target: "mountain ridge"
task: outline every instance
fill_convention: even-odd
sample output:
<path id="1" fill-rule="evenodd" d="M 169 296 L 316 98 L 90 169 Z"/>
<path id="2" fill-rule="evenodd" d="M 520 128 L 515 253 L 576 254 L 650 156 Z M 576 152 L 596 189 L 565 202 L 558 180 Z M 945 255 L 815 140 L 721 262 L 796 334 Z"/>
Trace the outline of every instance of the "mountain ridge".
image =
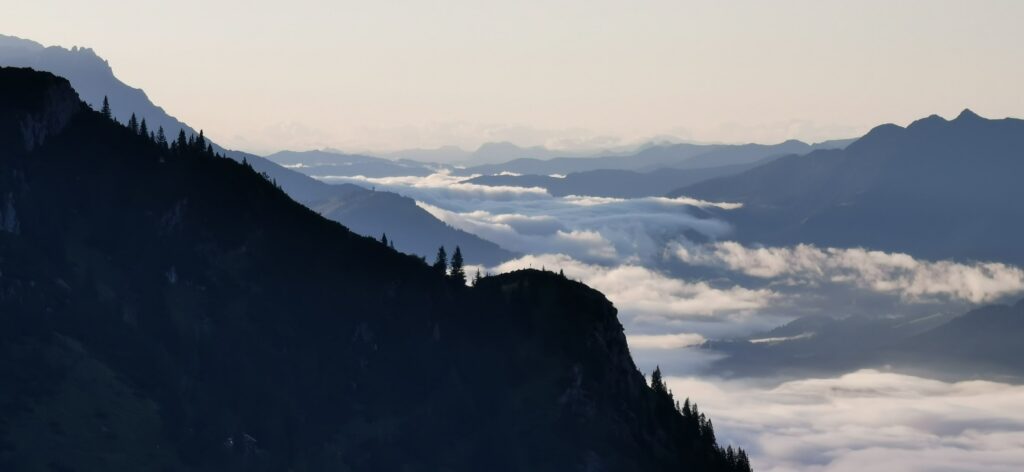
<path id="1" fill-rule="evenodd" d="M 667 393 L 649 388 L 633 364 L 614 308 L 600 293 L 553 273 L 530 270 L 484 278 L 472 289 L 447 279 L 417 258 L 393 251 L 374 239 L 360 236 L 300 205 L 248 165 L 212 154 L 196 139 L 163 147 L 83 105 L 52 112 L 67 115 L 68 124 L 29 148 L 19 129 L 9 129 L 34 113 L 48 114 L 46 96 L 74 94 L 67 80 L 32 70 L 0 68 L 0 123 L 5 131 L 0 154 L 0 195 L 5 195 L 4 219 L 16 222 L 0 231 L 0 377 L 18 382 L 20 389 L 0 389 L 0 468 L 102 470 L 367 470 L 565 470 L 579 468 L 618 470 L 750 470 L 715 442 L 710 423 L 694 411 L 681 415 Z M 8 103 L 35 102 L 28 113 Z"/>
<path id="2" fill-rule="evenodd" d="M 265 158 L 248 153 L 224 149 L 213 142 L 214 149 L 237 161 L 245 160 L 259 172 L 265 172 L 296 200 L 312 207 L 334 206 L 346 196 L 361 195 L 360 202 L 372 203 L 371 207 L 348 212 L 343 215 L 351 218 L 341 222 L 359 230 L 372 231 L 366 236 L 379 237 L 385 232 L 394 239 L 399 249 L 410 251 L 424 257 L 432 257 L 438 246 L 444 245 L 450 250 L 457 245 L 469 250 L 466 255 L 468 261 L 493 265 L 515 257 L 515 254 L 477 236 L 447 225 L 417 206 L 411 198 L 391 198 L 384 192 L 365 194 L 350 187 L 338 188 L 279 165 Z M 119 122 L 126 123 L 133 113 L 146 120 L 151 132 L 162 127 L 170 140 L 182 131 L 189 136 L 199 134 L 196 130 L 172 116 L 149 100 L 144 91 L 124 84 L 114 74 L 108 63 L 91 49 L 83 48 L 67 49 L 55 46 L 45 47 L 34 41 L 0 35 L 0 65 L 13 65 L 49 71 L 67 77 L 77 89 L 86 90 L 82 94 L 85 102 L 95 109 L 100 109 L 104 97 L 108 97 L 112 106 L 112 114 Z M 408 215 L 412 224 L 392 218 L 385 227 L 364 216 L 381 210 L 383 202 L 395 204 L 394 212 Z M 432 240 L 420 240 L 424 235 L 430 235 Z"/>
<path id="3" fill-rule="evenodd" d="M 995 120 L 983 119 L 968 110 L 952 121 L 936 116 L 915 121 L 905 128 L 890 124 L 878 126 L 843 150 L 818 150 L 806 155 L 784 157 L 739 174 L 705 181 L 671 192 L 670 196 L 684 195 L 715 201 L 738 201 L 745 206 L 730 214 L 737 226 L 736 238 L 745 242 L 785 246 L 802 242 L 833 247 L 861 246 L 892 252 L 902 252 L 930 259 L 982 260 L 1024 264 L 1024 255 L 1016 244 L 1024 235 L 1024 219 L 1014 203 L 1024 199 L 1024 188 L 1018 180 L 1024 169 L 1024 121 L 1010 118 Z"/>

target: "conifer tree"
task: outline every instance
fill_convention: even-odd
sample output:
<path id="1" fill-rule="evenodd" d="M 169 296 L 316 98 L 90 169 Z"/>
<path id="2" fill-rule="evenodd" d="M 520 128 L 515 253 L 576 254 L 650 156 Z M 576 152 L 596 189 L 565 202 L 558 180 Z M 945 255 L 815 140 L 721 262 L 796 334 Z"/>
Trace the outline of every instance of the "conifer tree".
<path id="1" fill-rule="evenodd" d="M 478 284 L 482 277 L 479 269 L 477 269 L 473 280 L 473 286 L 475 286 Z"/>
<path id="2" fill-rule="evenodd" d="M 144 137 L 149 138 L 150 136 L 150 132 L 149 132 L 145 118 L 143 118 L 140 123 L 139 126 L 139 134 L 143 136 Z"/>
<path id="3" fill-rule="evenodd" d="M 743 472 L 747 472 L 751 470 L 750 463 L 746 452 L 740 447 L 736 455 L 736 465 L 735 470 Z"/>
<path id="4" fill-rule="evenodd" d="M 156 143 L 165 149 L 166 149 L 168 144 L 166 136 L 163 128 L 159 125 L 156 135 Z"/>
<path id="5" fill-rule="evenodd" d="M 203 130 L 200 130 L 200 135 L 196 138 L 195 143 L 195 148 L 201 152 L 206 150 L 207 146 Z"/>
<path id="6" fill-rule="evenodd" d="M 139 124 L 135 114 L 133 112 L 129 120 L 128 125 L 129 129 L 135 134 L 139 134 Z"/>
<path id="7" fill-rule="evenodd" d="M 657 366 L 652 374 L 651 381 L 651 388 L 656 392 L 667 396 L 668 393 L 667 388 L 662 379 L 662 374 L 660 370 L 660 366 Z"/>
<path id="8" fill-rule="evenodd" d="M 444 275 L 447 271 L 447 267 L 448 263 L 447 254 L 444 247 L 442 245 L 438 250 L 435 260 L 432 266 L 439 274 Z"/>
<path id="9" fill-rule="evenodd" d="M 464 285 L 466 281 L 466 275 L 464 269 L 464 263 L 462 254 L 459 246 L 456 246 L 451 262 L 450 278 L 462 285 Z"/>
<path id="10" fill-rule="evenodd" d="M 112 119 L 112 113 L 107 96 L 104 96 L 101 112 L 106 119 Z"/>
<path id="11" fill-rule="evenodd" d="M 382 233 L 382 235 L 380 241 L 384 246 L 388 246 L 389 242 L 387 236 L 386 238 L 386 233 Z"/>
<path id="12" fill-rule="evenodd" d="M 177 139 L 175 143 L 175 147 L 179 152 L 183 152 L 184 150 L 188 148 L 189 141 L 184 130 L 179 130 L 179 134 Z"/>

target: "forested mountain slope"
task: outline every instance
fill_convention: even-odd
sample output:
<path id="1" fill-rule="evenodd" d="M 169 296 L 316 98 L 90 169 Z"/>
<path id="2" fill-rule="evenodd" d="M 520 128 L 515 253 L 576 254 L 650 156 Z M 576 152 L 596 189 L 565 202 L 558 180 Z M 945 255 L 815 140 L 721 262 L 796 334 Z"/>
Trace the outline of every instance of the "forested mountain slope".
<path id="1" fill-rule="evenodd" d="M 372 238 L 362 237 L 300 205 L 248 165 L 216 156 L 204 141 L 182 135 L 167 147 L 86 107 L 65 79 L 25 69 L 0 68 L 0 437 L 0 470 L 746 470 L 745 456 L 716 446 L 710 422 L 690 407 L 681 415 L 660 381 L 650 389 L 632 362 L 614 307 L 600 293 L 550 272 L 524 271 L 483 279 L 472 289 L 439 273 L 416 258 L 395 252 Z"/>

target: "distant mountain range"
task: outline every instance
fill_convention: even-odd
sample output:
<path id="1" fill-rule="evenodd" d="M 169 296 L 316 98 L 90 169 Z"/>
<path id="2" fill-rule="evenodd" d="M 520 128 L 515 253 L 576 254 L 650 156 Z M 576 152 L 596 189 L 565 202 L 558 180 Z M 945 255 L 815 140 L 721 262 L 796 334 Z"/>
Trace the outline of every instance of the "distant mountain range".
<path id="1" fill-rule="evenodd" d="M 409 160 L 428 163 L 471 166 L 489 164 L 497 164 L 516 159 L 527 158 L 544 160 L 571 154 L 581 157 L 589 157 L 613 152 L 609 150 L 592 150 L 575 152 L 570 152 L 548 149 L 542 146 L 536 146 L 522 147 L 509 142 L 489 142 L 481 145 L 474 151 L 468 151 L 455 146 L 447 146 L 431 149 L 412 149 L 381 153 L 379 155 L 386 158 L 400 160 Z"/>
<path id="2" fill-rule="evenodd" d="M 1024 121 L 1016 119 L 988 120 L 966 110 L 950 122 L 935 115 L 916 121 L 905 128 L 890 124 L 879 126 L 844 149 L 822 150 L 803 155 L 783 157 L 736 175 L 709 180 L 674 191 L 670 195 L 685 195 L 703 199 L 744 203 L 744 208 L 728 213 L 737 228 L 735 237 L 744 242 L 785 245 L 802 242 L 835 247 L 861 247 L 906 253 L 930 259 L 967 259 L 1024 264 L 1024 210 L 1020 204 L 1024 199 Z"/>
<path id="3" fill-rule="evenodd" d="M 710 420 L 688 403 L 682 408 L 656 375 L 649 386 L 633 362 L 615 309 L 602 294 L 555 273 L 531 270 L 483 278 L 473 287 L 371 238 L 360 236 L 300 205 L 252 166 L 216 155 L 197 139 L 183 140 L 168 147 L 87 107 L 66 79 L 32 69 L 0 68 L 0 470 L 152 470 L 211 471 L 352 470 L 480 471 L 541 470 L 750 471 L 745 454 L 718 445 Z"/>
<path id="4" fill-rule="evenodd" d="M 337 151 L 327 150 L 314 150 L 312 151 L 281 151 L 265 157 L 270 160 L 281 165 L 310 176 L 354 176 L 377 177 L 404 176 L 426 176 L 436 171 L 421 162 L 405 160 L 393 160 L 370 156 L 354 154 L 345 154 Z"/>
<path id="5" fill-rule="evenodd" d="M 462 173 L 486 173 L 467 182 L 493 186 L 539 187 L 556 196 L 581 195 L 627 198 L 663 196 L 679 188 L 712 179 L 737 174 L 756 167 L 784 155 L 806 153 L 818 149 L 841 149 L 853 140 L 836 140 L 811 145 L 798 141 L 790 141 L 777 145 L 719 145 L 679 144 L 650 146 L 635 154 L 581 159 L 560 158 L 547 161 L 522 159 L 498 165 L 478 166 L 458 171 Z"/>
<path id="6" fill-rule="evenodd" d="M 736 145 L 682 143 L 647 147 L 636 153 L 585 158 L 561 157 L 549 159 L 523 158 L 497 164 L 471 166 L 458 171 L 463 175 L 495 175 L 503 173 L 511 173 L 527 175 L 559 175 L 598 170 L 627 170 L 637 172 L 650 172 L 665 168 L 678 169 L 696 169 L 755 163 L 766 159 L 793 154 L 804 154 L 813 150 L 839 148 L 849 143 L 845 140 L 831 141 L 813 145 L 794 140 L 790 140 L 779 144 L 771 145 L 754 144 Z"/>
<path id="7" fill-rule="evenodd" d="M 494 264 L 511 258 L 515 255 L 490 242 L 469 233 L 450 227 L 414 204 L 414 200 L 385 192 L 375 192 L 352 185 L 340 187 L 329 185 L 255 155 L 223 149 L 214 143 L 216 149 L 237 160 L 245 159 L 253 168 L 270 176 L 294 199 L 311 207 L 329 209 L 332 217 L 365 235 L 380 237 L 383 232 L 394 240 L 398 249 L 426 257 L 432 257 L 439 246 L 463 247 L 468 262 Z M 142 90 L 130 87 L 116 78 L 106 61 L 87 48 L 66 49 L 59 47 L 45 47 L 33 41 L 0 35 L 0 65 L 27 67 L 48 71 L 66 77 L 81 94 L 84 101 L 95 109 L 99 109 L 105 96 L 109 98 L 114 117 L 124 124 L 133 113 L 146 120 L 151 131 L 163 126 L 168 137 L 173 138 L 182 129 L 188 135 L 199 134 L 196 130 L 181 122 L 151 102 Z M 367 157 L 363 164 L 369 172 L 377 160 Z M 378 218 L 382 214 L 404 215 L 405 218 Z M 286 159 L 286 153 L 277 157 Z"/>

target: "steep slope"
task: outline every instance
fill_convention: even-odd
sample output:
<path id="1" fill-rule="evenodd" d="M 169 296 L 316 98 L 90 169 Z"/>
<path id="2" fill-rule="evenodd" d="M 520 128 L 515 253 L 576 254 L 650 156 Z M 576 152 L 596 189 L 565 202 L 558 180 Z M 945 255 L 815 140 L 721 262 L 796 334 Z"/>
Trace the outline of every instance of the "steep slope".
<path id="1" fill-rule="evenodd" d="M 935 116 L 916 121 L 906 128 L 890 125 L 879 126 L 844 150 L 818 151 L 806 155 L 783 158 L 738 175 L 703 182 L 672 193 L 711 200 L 744 202 L 744 208 L 730 214 L 738 226 L 738 239 L 771 244 L 813 243 L 830 246 L 861 246 L 890 251 L 898 251 L 933 259 L 956 258 L 1024 263 L 1019 243 L 1024 237 L 1024 188 L 1019 179 L 1024 173 L 1024 121 L 1014 119 L 988 120 L 966 110 L 951 122 Z"/>
<path id="2" fill-rule="evenodd" d="M 679 415 L 666 392 L 649 388 L 631 360 L 615 310 L 600 293 L 551 273 L 527 271 L 486 278 L 471 289 L 447 280 L 414 257 L 399 254 L 372 239 L 359 236 L 296 203 L 250 167 L 200 150 L 202 143 L 164 148 L 81 104 L 67 80 L 31 70 L 0 68 L 0 222 L 0 470 L 743 470 L 748 467 L 716 446 L 709 422 L 694 413 Z"/>
<path id="3" fill-rule="evenodd" d="M 132 113 L 147 119 L 149 127 L 153 130 L 163 127 L 168 137 L 175 137 L 181 129 L 190 135 L 199 133 L 151 102 L 143 90 L 131 87 L 117 79 L 107 61 L 100 57 L 91 48 L 79 48 L 45 47 L 34 41 L 0 34 L 0 66 L 25 67 L 50 72 L 69 79 L 83 100 L 94 109 L 100 109 L 105 95 L 115 106 L 112 110 L 114 117 L 123 124 L 128 121 Z"/>
<path id="4" fill-rule="evenodd" d="M 373 191 L 351 184 L 330 185 L 333 194 L 307 201 L 306 206 L 334 221 L 344 222 L 349 229 L 364 235 L 386 235 L 396 249 L 406 253 L 418 255 L 431 261 L 442 243 L 450 254 L 457 245 L 468 263 L 493 266 L 516 257 L 515 253 L 506 250 L 489 241 L 447 225 L 417 205 L 413 199 L 390 192 Z"/>
<path id="5" fill-rule="evenodd" d="M 423 256 L 433 256 L 438 246 L 474 248 L 466 254 L 468 262 L 493 264 L 512 258 L 513 254 L 488 241 L 466 232 L 450 227 L 415 205 L 414 201 L 390 193 L 368 194 L 349 188 L 337 188 L 297 172 L 282 167 L 264 158 L 241 152 L 222 149 L 214 143 L 215 149 L 238 161 L 246 160 L 259 172 L 265 173 L 279 185 L 295 200 L 313 207 L 335 205 L 349 195 L 360 195 L 358 201 L 372 206 L 364 209 L 356 208 L 354 201 L 348 204 L 349 211 L 334 214 L 338 218 L 351 216 L 352 219 L 338 221 L 358 231 L 364 228 L 373 231 L 361 234 L 378 237 L 384 232 L 397 241 L 396 248 Z M 182 130 L 188 135 L 198 134 L 195 130 L 166 113 L 163 109 L 153 104 L 142 90 L 130 87 L 115 77 L 109 65 L 92 50 L 87 48 L 66 49 L 59 47 L 45 47 L 33 41 L 0 35 L 0 65 L 26 67 L 48 71 L 68 78 L 87 104 L 98 110 L 105 96 L 109 97 L 114 118 L 125 124 L 133 113 L 146 120 L 151 131 L 163 126 L 167 137 L 172 138 Z M 372 221 L 375 213 L 408 214 L 410 219 L 385 218 L 386 223 Z M 393 203 L 396 207 L 386 207 L 385 203 Z"/>

